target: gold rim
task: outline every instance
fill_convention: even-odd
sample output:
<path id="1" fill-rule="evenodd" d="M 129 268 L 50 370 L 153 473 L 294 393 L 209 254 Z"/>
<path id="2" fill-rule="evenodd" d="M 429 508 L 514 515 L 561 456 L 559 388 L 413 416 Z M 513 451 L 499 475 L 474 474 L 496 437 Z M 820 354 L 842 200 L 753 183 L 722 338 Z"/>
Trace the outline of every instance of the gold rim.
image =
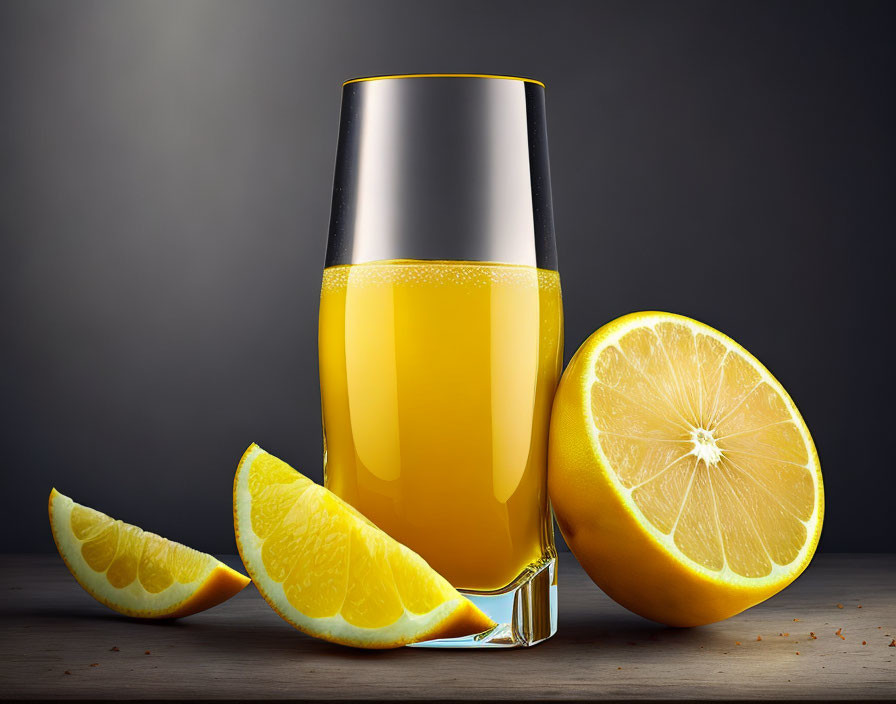
<path id="1" fill-rule="evenodd" d="M 386 75 L 349 79 L 343 83 L 343 87 L 353 83 L 392 79 L 423 78 L 453 77 L 472 78 L 485 78 L 507 80 L 512 80 L 535 84 L 545 88 L 545 84 L 535 79 L 522 77 L 503 75 L 458 73 L 422 73 L 420 74 L 406 74 Z"/>

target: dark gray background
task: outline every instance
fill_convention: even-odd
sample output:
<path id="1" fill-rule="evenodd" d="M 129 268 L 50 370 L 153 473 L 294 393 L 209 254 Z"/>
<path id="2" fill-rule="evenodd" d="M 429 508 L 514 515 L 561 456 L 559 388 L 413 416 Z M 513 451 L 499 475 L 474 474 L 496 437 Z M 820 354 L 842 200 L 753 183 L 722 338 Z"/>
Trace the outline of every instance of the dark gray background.
<path id="1" fill-rule="evenodd" d="M 401 72 L 480 72 L 531 75 L 546 82 L 555 212 L 566 312 L 566 358 L 599 325 L 630 310 L 665 309 L 699 318 L 733 336 L 766 363 L 793 395 L 815 436 L 825 473 L 827 508 L 822 544 L 826 550 L 893 550 L 893 352 L 887 327 L 893 325 L 894 143 L 894 3 L 750 2 L 82 2 L 4 2 L 0 7 L 0 225 L 2 229 L 0 384 L 4 502 L 0 551 L 53 550 L 44 505 L 51 485 L 77 500 L 203 550 L 234 552 L 229 491 L 237 459 L 253 440 L 319 480 L 321 469 L 316 323 L 334 163 L 341 82 L 351 76 Z"/>

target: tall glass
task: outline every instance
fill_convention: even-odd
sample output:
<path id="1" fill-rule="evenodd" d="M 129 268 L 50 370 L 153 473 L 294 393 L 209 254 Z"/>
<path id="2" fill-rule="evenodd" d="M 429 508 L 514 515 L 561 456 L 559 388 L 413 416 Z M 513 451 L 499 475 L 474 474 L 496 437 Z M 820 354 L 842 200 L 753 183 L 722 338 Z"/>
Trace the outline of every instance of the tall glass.
<path id="1" fill-rule="evenodd" d="M 546 485 L 546 456 L 551 403 L 562 365 L 562 306 L 554 236 L 544 108 L 544 86 L 535 80 L 497 76 L 417 75 L 357 79 L 344 84 L 331 220 L 320 307 L 319 348 L 326 485 L 396 539 L 417 552 L 500 625 L 486 634 L 426 643 L 442 647 L 511 646 L 534 645 L 557 631 L 556 556 Z"/>

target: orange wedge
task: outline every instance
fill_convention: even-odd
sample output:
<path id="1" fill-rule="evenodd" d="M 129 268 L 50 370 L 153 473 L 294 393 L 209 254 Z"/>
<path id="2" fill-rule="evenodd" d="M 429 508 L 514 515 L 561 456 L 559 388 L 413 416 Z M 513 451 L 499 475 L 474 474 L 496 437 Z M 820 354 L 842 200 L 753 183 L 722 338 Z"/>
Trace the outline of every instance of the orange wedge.
<path id="1" fill-rule="evenodd" d="M 240 460 L 234 482 L 234 518 L 236 539 L 243 562 L 265 600 L 282 618 L 303 632 L 333 642 L 361 648 L 392 648 L 429 639 L 457 637 L 486 631 L 496 625 L 416 554 L 387 535 L 341 499 L 253 443 Z"/>
<path id="2" fill-rule="evenodd" d="M 175 618 L 197 613 L 225 601 L 244 588 L 250 580 L 211 556 L 110 517 L 98 511 L 79 504 L 53 489 L 49 498 L 49 514 L 52 533 L 60 554 L 77 582 L 99 602 L 123 614 L 144 618 Z"/>

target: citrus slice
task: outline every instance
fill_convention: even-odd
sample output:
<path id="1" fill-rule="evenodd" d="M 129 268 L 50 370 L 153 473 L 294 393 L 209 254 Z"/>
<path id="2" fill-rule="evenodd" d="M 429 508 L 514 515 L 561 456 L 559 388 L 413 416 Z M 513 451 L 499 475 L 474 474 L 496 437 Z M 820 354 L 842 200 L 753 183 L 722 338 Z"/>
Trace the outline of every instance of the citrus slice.
<path id="1" fill-rule="evenodd" d="M 119 612 L 130 616 L 148 618 L 176 618 L 199 612 L 223 602 L 244 588 L 250 580 L 211 556 L 110 517 L 100 512 L 77 503 L 53 489 L 49 498 L 49 517 L 54 540 L 65 563 L 79 584 L 98 601 Z"/>
<path id="2" fill-rule="evenodd" d="M 803 571 L 814 553 L 821 529 L 824 503 L 820 464 L 810 433 L 792 400 L 771 373 L 741 346 L 717 330 L 688 318 L 659 311 L 625 315 L 593 333 L 577 352 L 563 376 L 553 405 L 549 456 L 549 492 L 561 531 L 574 554 L 595 582 L 611 597 L 637 614 L 671 625 L 692 626 L 728 618 L 780 591 Z"/>
<path id="3" fill-rule="evenodd" d="M 234 479 L 234 516 L 236 539 L 243 562 L 265 600 L 287 622 L 308 634 L 337 643 L 364 648 L 390 648 L 429 639 L 457 637 L 486 631 L 496 625 L 416 554 L 387 535 L 341 499 L 254 444 L 243 454 Z"/>

